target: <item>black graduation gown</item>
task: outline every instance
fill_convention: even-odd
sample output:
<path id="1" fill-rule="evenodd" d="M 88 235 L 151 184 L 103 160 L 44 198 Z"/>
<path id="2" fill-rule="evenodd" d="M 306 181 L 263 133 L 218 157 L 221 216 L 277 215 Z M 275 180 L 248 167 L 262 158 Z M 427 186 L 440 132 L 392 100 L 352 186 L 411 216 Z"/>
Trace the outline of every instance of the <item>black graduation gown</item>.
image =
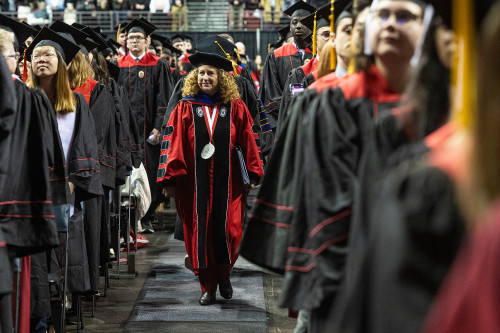
<path id="1" fill-rule="evenodd" d="M 343 332 L 419 332 L 435 295 L 455 257 L 462 242 L 465 231 L 465 224 L 457 201 L 454 183 L 444 170 L 429 165 L 422 157 L 428 150 L 422 142 L 408 147 L 402 147 L 391 156 L 393 165 L 389 165 L 380 181 L 375 184 L 370 194 L 371 200 L 365 207 L 368 211 L 366 225 L 370 227 L 364 238 L 365 242 L 361 247 L 356 243 L 353 251 L 362 251 L 354 258 L 349 258 L 350 264 L 345 287 L 342 291 L 336 304 L 332 309 L 329 324 Z M 401 150 L 414 150 L 416 156 L 407 157 L 408 152 L 401 153 Z"/>
<path id="2" fill-rule="evenodd" d="M 94 121 L 98 153 L 98 159 L 100 167 L 100 175 L 104 193 L 115 188 L 116 181 L 117 151 L 116 118 L 115 104 L 113 97 L 109 92 L 107 87 L 91 79 L 89 88 L 93 87 L 90 92 L 89 107 Z M 102 196 L 97 197 L 85 201 L 84 226 L 84 230 L 89 268 L 90 284 L 90 293 L 98 293 L 100 273 L 99 268 L 101 262 L 101 243 L 109 244 L 108 237 L 109 214 L 106 210 L 107 205 L 102 202 L 106 199 Z"/>
<path id="3" fill-rule="evenodd" d="M 399 95 L 393 93 L 383 77 L 372 67 L 369 72 L 356 74 L 345 80 L 339 88 L 325 91 L 316 97 L 312 97 L 314 91 L 304 93 L 293 99 L 291 113 L 308 111 L 298 126 L 302 129 L 302 134 L 297 135 L 297 145 L 302 145 L 301 152 L 284 161 L 298 160 L 298 169 L 293 165 L 287 166 L 299 176 L 292 179 L 293 184 L 277 183 L 286 185 L 285 189 L 278 188 L 269 195 L 264 190 L 267 174 L 263 182 L 252 218 L 249 222 L 245 238 L 248 236 L 246 251 L 244 238 L 241 255 L 271 267 L 275 265 L 265 253 L 285 253 L 286 263 L 281 259 L 277 268 L 285 271 L 284 291 L 281 305 L 294 309 L 318 309 L 335 294 L 342 277 L 346 251 L 345 243 L 348 237 L 354 192 L 357 185 L 356 175 L 359 157 L 364 138 L 363 134 L 373 117 L 390 109 L 399 100 Z M 260 243 L 257 256 L 252 253 L 251 244 Z M 268 235 L 263 245 L 259 235 Z M 293 190 L 294 194 L 279 194 L 283 191 Z M 277 181 L 271 177 L 267 181 L 273 182 Z"/>
<path id="4" fill-rule="evenodd" d="M 70 217 L 69 228 L 68 261 L 68 291 L 75 293 L 82 293 L 90 291 L 89 267 L 83 217 L 83 208 L 81 203 L 99 196 L 103 196 L 103 190 L 100 175 L 100 165 L 98 161 L 98 156 L 97 139 L 93 117 L 88 105 L 84 98 L 81 94 L 75 93 L 77 100 L 76 115 L 72 143 L 67 157 L 68 178 L 75 186 L 75 204 L 74 214 Z M 57 257 L 53 257 L 53 264 L 56 266 L 50 267 L 50 271 L 59 275 L 61 264 L 61 258 Z M 62 249 L 58 249 L 57 256 L 61 253 Z"/>
<path id="5" fill-rule="evenodd" d="M 3 151 L 0 155 L 0 201 L 3 201 L 3 196 L 5 192 L 5 183 L 8 176 L 11 147 L 10 145 L 14 123 L 14 119 L 17 106 L 17 96 L 12 93 L 14 86 L 10 73 L 4 58 L 0 55 L 0 93 L 2 96 L 2 100 L 0 104 L 0 151 Z M 12 321 L 11 297 L 12 287 L 12 275 L 10 259 L 7 248 L 7 244 L 1 228 L 0 229 L 0 331 L 11 331 L 13 326 Z"/>
<path id="6" fill-rule="evenodd" d="M 304 58 L 303 60 L 298 50 L 293 44 L 289 43 L 275 50 L 267 56 L 261 76 L 259 95 L 259 99 L 261 100 L 268 115 L 270 124 L 273 129 L 277 126 L 280 104 L 283 92 L 285 88 L 285 83 L 289 73 L 293 69 L 303 65 L 305 59 L 312 59 L 312 52 L 308 49 L 305 50 Z"/>
<path id="7" fill-rule="evenodd" d="M 292 93 L 289 87 L 292 84 L 302 84 L 303 79 L 312 72 L 317 69 L 317 65 L 318 61 L 316 56 L 306 64 L 297 68 L 292 69 L 288 75 L 285 83 L 279 110 L 278 120 L 277 127 L 276 131 L 279 132 L 281 127 L 280 123 L 282 122 L 284 118 L 289 116 L 288 112 L 288 108 L 290 101 L 292 97 Z"/>
<path id="8" fill-rule="evenodd" d="M 16 79 L 14 83 L 15 88 L 14 93 L 17 97 L 17 108 L 14 119 L 10 144 L 15 156 L 11 154 L 8 163 L 8 175 L 5 181 L 4 189 L 9 189 L 0 199 L 0 224 L 12 255 L 18 257 L 28 255 L 50 249 L 58 244 L 49 180 L 48 157 L 45 136 L 48 112 L 54 109 L 48 108 L 50 104 L 43 93 L 29 89 L 25 84 Z"/>
<path id="9" fill-rule="evenodd" d="M 147 171 L 151 192 L 153 202 L 157 201 L 157 197 L 161 196 L 161 191 L 156 185 L 156 176 L 159 162 L 160 152 L 160 145 L 152 145 L 146 142 L 152 130 L 155 128 L 160 132 L 167 105 L 168 100 L 173 88 L 173 84 L 171 72 L 168 64 L 165 59 L 155 56 L 148 52 L 146 52 L 142 59 L 137 63 L 129 54 L 118 59 L 118 65 L 120 68 L 120 73 L 118 83 L 124 87 L 128 92 L 133 117 L 136 121 L 138 126 L 141 147 L 143 152 L 142 161 Z"/>
<path id="10" fill-rule="evenodd" d="M 34 314 L 50 315 L 50 299 L 46 266 L 45 251 L 56 247 L 59 242 L 54 217 L 49 168 L 49 154 L 53 149 L 53 142 L 45 139 L 47 133 L 51 131 L 50 116 L 54 112 L 44 93 L 27 88 L 25 84 L 16 79 L 14 83 L 15 87 L 13 91 L 18 101 L 15 117 L 11 145 L 11 151 L 15 151 L 15 159 L 10 153 L 9 169 L 7 181 L 4 187 L 10 190 L 1 199 L 2 214 L 0 227 L 4 235 L 12 257 L 32 255 L 31 286 L 31 309 Z M 61 196 L 65 196 L 65 187 Z M 36 269 L 41 266 L 41 270 Z"/>

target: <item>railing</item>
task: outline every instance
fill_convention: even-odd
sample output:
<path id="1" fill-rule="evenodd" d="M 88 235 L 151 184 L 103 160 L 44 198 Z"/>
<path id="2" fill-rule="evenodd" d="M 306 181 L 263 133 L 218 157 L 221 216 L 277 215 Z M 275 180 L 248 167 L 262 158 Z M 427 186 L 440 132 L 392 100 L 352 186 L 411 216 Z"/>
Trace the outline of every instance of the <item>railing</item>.
<path id="1" fill-rule="evenodd" d="M 28 13 L 14 12 L 1 12 L 15 19 L 22 19 L 31 24 L 47 25 L 57 19 L 62 20 L 69 24 L 76 22 L 86 25 L 93 26 L 99 25 L 104 33 L 108 33 L 112 32 L 114 26 L 121 22 L 143 17 L 158 27 L 159 32 L 176 31 L 224 31 L 228 30 L 228 2 L 224 1 L 216 1 L 210 2 L 207 1 L 203 2 L 194 2 L 188 3 L 186 12 L 152 13 L 145 11 L 102 11 L 98 10 L 92 11 L 52 11 Z M 271 30 L 275 30 L 275 27 L 263 21 L 264 13 L 260 12 L 257 16 L 254 10 L 244 10 L 241 24 L 235 20 L 235 23 L 231 30 L 240 31 Z"/>

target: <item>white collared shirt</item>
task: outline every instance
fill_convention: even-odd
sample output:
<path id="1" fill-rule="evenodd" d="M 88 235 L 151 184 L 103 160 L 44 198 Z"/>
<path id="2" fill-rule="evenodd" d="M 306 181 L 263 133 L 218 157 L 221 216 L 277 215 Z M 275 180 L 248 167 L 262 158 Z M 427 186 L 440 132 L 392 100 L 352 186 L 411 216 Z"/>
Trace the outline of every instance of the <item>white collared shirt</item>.
<path id="1" fill-rule="evenodd" d="M 136 62 L 137 62 L 141 60 L 145 55 L 146 53 L 144 52 L 143 54 L 138 57 L 135 57 L 131 52 L 130 55 Z"/>
<path id="2" fill-rule="evenodd" d="M 299 52 L 301 56 L 301 59 L 304 60 L 305 52 L 305 50 L 299 48 L 296 44 L 294 40 L 293 41 L 293 38 L 291 42 L 294 47 L 296 47 Z"/>

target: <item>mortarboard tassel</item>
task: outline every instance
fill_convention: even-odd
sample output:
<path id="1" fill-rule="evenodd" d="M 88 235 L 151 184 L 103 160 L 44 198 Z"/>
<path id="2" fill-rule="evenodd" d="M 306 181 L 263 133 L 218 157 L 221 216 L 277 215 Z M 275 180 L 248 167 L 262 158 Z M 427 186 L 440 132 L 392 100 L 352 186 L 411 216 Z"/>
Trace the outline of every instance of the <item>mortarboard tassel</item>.
<path id="1" fill-rule="evenodd" d="M 271 45 L 272 44 L 268 43 L 268 55 L 270 53 L 270 49 Z"/>
<path id="2" fill-rule="evenodd" d="M 459 127 L 466 130 L 472 127 L 473 116 L 477 100 L 476 92 L 477 80 L 474 63 L 476 65 L 476 45 L 474 29 L 474 11 L 473 2 L 469 0 L 453 0 L 453 27 L 456 34 L 457 48 L 457 52 L 454 57 L 451 74 L 451 84 L 453 93 L 452 98 L 452 119 Z"/>
<path id="3" fill-rule="evenodd" d="M 215 41 L 215 42 L 220 48 L 226 56 L 226 58 L 230 61 L 231 61 L 233 69 L 233 76 L 236 77 L 238 76 L 234 62 L 231 60 L 231 56 L 225 51 L 218 41 Z"/>
<path id="4" fill-rule="evenodd" d="M 329 17 L 330 21 L 330 34 L 334 33 L 334 18 L 335 20 L 334 13 L 334 0 L 331 0 L 330 15 Z M 334 48 L 332 46 L 330 54 L 330 70 L 335 70 L 336 66 L 336 53 Z"/>
<path id="5" fill-rule="evenodd" d="M 118 43 L 120 42 L 119 39 L 120 30 L 121 26 L 121 22 L 118 26 L 116 40 Z"/>
<path id="6" fill-rule="evenodd" d="M 317 34 L 316 28 L 317 26 L 317 12 L 315 12 L 314 17 L 313 35 L 312 39 L 313 39 L 312 49 L 313 55 L 314 56 L 316 56 L 317 40 L 316 42 Z"/>
<path id="7" fill-rule="evenodd" d="M 28 75 L 26 59 L 26 49 L 24 50 L 23 59 L 23 67 L 22 80 L 25 84 L 26 83 L 28 79 Z"/>

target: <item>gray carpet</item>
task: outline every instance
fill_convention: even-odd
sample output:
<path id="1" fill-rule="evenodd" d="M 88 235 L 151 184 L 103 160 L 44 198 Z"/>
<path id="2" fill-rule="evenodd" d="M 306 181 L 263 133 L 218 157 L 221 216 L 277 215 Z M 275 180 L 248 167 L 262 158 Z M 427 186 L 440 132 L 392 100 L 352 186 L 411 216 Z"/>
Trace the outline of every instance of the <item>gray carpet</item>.
<path id="1" fill-rule="evenodd" d="M 168 251 L 163 252 L 154 264 L 128 320 L 125 326 L 125 332 L 136 332 L 140 331 L 157 332 L 245 332 L 259 333 L 267 331 L 267 321 L 262 272 L 259 268 L 241 258 L 239 258 L 231 274 L 231 281 L 233 288 L 233 298 L 229 300 L 222 299 L 217 292 L 217 304 L 208 306 L 200 306 L 198 302 L 201 292 L 198 280 L 191 271 L 187 270 L 184 266 L 185 247 L 183 242 L 170 238 L 167 243 Z"/>

